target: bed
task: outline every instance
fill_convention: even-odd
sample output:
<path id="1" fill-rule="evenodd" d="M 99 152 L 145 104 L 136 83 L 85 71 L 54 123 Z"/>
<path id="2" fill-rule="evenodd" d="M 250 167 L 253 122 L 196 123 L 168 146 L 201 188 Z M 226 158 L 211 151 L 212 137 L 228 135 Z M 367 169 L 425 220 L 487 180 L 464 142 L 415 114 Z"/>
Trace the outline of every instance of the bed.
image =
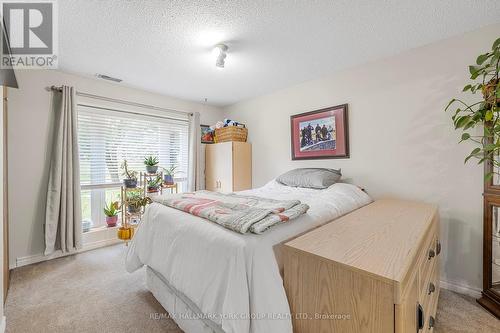
<path id="1" fill-rule="evenodd" d="M 217 224 L 175 209 L 156 203 L 150 204 L 127 252 L 126 267 L 130 273 L 146 265 L 147 285 L 149 289 L 184 332 L 253 332 L 292 332 L 290 311 L 283 284 L 280 245 L 293 238 L 372 202 L 371 198 L 356 186 L 339 182 L 326 189 L 320 190 L 285 186 L 273 180 L 261 188 L 239 192 L 239 194 L 286 200 L 297 199 L 310 206 L 309 212 L 295 219 L 273 227 L 261 235 L 236 233 Z"/>

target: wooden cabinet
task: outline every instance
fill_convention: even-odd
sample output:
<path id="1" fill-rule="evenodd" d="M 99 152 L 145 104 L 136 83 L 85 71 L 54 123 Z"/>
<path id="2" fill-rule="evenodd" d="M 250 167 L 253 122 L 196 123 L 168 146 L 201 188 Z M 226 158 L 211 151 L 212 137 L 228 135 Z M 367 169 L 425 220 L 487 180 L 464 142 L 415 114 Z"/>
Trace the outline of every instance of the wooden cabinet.
<path id="1" fill-rule="evenodd" d="M 483 213 L 484 217 L 483 222 L 483 289 L 482 294 L 478 301 L 481 305 L 498 318 L 500 319 L 500 185 L 491 185 L 487 187 L 483 196 L 484 206 Z"/>
<path id="2" fill-rule="evenodd" d="M 232 192 L 250 189 L 252 185 L 252 151 L 251 144 L 242 142 L 226 142 L 222 143 L 212 144 L 206 146 L 205 166 L 205 175 L 206 189 L 211 191 L 222 192 Z"/>
<path id="3" fill-rule="evenodd" d="M 500 175 L 500 168 L 496 166 L 490 161 L 485 160 L 485 174 L 493 173 L 493 177 L 486 181 L 484 186 L 483 203 L 483 290 L 481 296 L 477 301 L 487 310 L 500 319 Z M 498 163 L 500 158 L 496 153 L 494 157 Z M 487 143 L 492 143 L 492 139 Z"/>
<path id="4" fill-rule="evenodd" d="M 438 236 L 439 220 L 436 206 L 415 202 L 387 199 L 378 201 L 301 236 L 285 244 L 284 269 L 284 283 L 291 309 L 294 332 L 341 332 L 345 333 L 364 332 L 382 333 L 387 332 L 407 333 L 432 332 L 439 293 L 439 256 L 441 249 Z"/>

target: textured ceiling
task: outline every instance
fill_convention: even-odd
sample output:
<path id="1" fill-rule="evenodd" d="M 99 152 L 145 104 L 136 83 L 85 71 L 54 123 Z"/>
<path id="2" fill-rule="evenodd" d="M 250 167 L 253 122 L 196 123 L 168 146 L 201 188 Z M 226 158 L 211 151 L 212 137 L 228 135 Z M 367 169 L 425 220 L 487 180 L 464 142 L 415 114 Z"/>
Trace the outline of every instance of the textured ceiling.
<path id="1" fill-rule="evenodd" d="M 266 93 L 362 63 L 370 61 L 500 21 L 500 0 L 366 0 L 362 0 L 233 1 L 151 0 L 147 1 L 113 0 L 60 0 L 59 4 L 60 66 L 62 70 L 88 75 L 105 74 L 123 79 L 123 84 L 193 101 L 208 99 L 208 104 L 223 106 Z M 225 70 L 216 69 L 211 52 L 212 46 L 223 41 L 230 47 Z"/>

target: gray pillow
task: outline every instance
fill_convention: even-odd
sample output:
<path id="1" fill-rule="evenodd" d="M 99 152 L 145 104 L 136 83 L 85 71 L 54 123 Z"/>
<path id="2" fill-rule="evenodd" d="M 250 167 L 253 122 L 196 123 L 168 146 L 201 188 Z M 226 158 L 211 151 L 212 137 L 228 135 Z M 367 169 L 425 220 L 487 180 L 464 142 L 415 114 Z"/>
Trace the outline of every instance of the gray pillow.
<path id="1" fill-rule="evenodd" d="M 341 170 L 330 169 L 324 168 L 299 168 L 287 172 L 278 177 L 276 181 L 282 184 L 293 187 L 297 187 L 319 189 L 324 189 L 336 183 L 341 177 Z"/>

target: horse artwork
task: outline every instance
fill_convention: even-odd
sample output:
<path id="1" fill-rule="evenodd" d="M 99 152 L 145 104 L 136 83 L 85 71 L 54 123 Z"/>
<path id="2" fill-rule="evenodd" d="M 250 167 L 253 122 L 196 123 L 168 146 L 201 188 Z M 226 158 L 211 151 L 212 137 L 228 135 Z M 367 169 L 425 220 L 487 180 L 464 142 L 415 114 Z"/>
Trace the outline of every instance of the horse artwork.
<path id="1" fill-rule="evenodd" d="M 349 158 L 347 110 L 347 104 L 337 106 L 309 112 L 291 116 L 291 134 L 292 139 L 291 146 L 293 160 L 304 159 Z"/>

